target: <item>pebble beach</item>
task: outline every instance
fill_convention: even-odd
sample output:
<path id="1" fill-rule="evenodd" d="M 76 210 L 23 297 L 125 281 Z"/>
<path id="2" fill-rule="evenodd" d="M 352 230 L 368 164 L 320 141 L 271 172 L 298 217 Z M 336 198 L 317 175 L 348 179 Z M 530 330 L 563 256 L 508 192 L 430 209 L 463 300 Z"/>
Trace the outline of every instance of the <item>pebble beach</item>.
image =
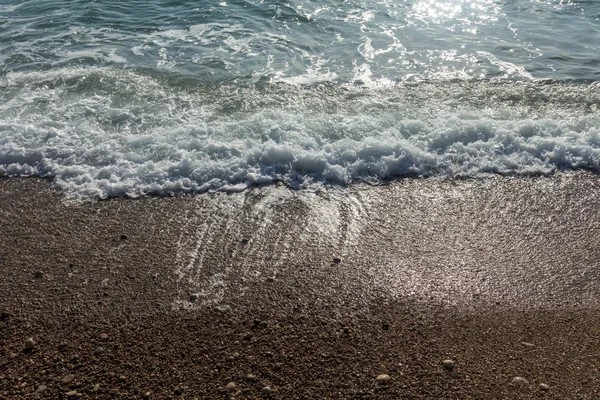
<path id="1" fill-rule="evenodd" d="M 0 179 L 0 399 L 40 398 L 149 399 L 591 399 L 600 397 L 600 333 L 599 290 L 600 179 L 592 173 L 573 172 L 535 178 L 493 178 L 481 180 L 403 180 L 380 186 L 360 186 L 344 191 L 298 192 L 283 186 L 257 187 L 242 193 L 73 202 L 39 178 Z"/>

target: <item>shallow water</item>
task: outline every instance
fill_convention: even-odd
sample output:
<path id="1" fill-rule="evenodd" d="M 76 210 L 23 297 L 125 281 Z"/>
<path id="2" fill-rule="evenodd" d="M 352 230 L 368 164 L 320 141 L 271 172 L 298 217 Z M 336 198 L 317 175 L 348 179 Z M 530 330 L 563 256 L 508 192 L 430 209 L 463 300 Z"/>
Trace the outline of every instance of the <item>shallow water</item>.
<path id="1" fill-rule="evenodd" d="M 363 181 L 376 182 L 402 176 L 483 176 L 487 174 L 548 174 L 560 169 L 598 169 L 600 154 L 600 3 L 596 1 L 564 1 L 422 0 L 401 2 L 373 1 L 210 2 L 198 1 L 45 1 L 3 2 L 0 13 L 0 175 L 45 175 L 73 196 L 96 197 L 246 189 L 248 185 L 281 181 L 298 188 Z"/>

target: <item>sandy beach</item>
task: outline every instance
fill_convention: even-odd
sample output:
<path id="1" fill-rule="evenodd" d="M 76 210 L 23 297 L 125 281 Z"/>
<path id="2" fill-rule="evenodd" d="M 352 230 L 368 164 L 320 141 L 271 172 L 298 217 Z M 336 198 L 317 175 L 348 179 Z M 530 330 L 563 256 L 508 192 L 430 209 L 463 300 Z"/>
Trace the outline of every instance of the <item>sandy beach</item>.
<path id="1" fill-rule="evenodd" d="M 240 193 L 79 202 L 68 200 L 41 178 L 0 179 L 0 398 L 191 399 L 600 399 L 600 176 L 577 171 L 548 177 L 449 181 L 432 179 L 405 180 L 382 186 L 362 186 L 343 191 L 297 192 L 283 186 L 256 188 Z"/>

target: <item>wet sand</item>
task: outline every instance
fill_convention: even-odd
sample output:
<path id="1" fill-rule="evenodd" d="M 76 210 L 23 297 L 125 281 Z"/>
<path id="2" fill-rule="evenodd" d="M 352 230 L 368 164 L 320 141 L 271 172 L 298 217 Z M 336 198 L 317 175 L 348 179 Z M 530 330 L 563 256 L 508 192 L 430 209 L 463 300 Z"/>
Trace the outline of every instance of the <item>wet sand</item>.
<path id="1" fill-rule="evenodd" d="M 297 193 L 284 187 L 257 188 L 244 193 L 75 203 L 67 200 L 42 179 L 0 179 L 0 399 L 38 398 L 325 399 L 595 399 L 600 398 L 600 177 L 587 173 L 567 173 L 548 178 L 494 178 L 472 181 L 407 180 L 384 186 L 355 188 L 346 192 Z M 28 337 L 34 339 L 33 349 L 24 349 Z M 452 360 L 455 368 L 445 368 L 443 360 Z M 381 373 L 389 376 L 389 381 L 376 380 Z"/>

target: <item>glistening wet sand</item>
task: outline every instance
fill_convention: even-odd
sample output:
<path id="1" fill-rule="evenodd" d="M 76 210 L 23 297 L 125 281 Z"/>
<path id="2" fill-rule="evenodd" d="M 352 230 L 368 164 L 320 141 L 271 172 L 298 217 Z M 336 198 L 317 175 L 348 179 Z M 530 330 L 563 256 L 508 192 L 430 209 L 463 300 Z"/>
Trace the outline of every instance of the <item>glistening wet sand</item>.
<path id="1" fill-rule="evenodd" d="M 207 398 L 336 398 L 511 399 L 515 398 L 592 399 L 600 397 L 600 196 L 600 177 L 587 173 L 567 173 L 548 178 L 495 178 L 473 181 L 407 180 L 385 186 L 312 194 L 272 186 L 239 193 L 71 204 L 45 182 L 37 179 L 0 179 L 0 396 L 7 399 L 27 398 L 41 385 L 47 386 L 39 397 L 128 398 Z M 33 350 L 23 351 L 29 336 L 35 340 Z M 441 364 L 448 358 L 456 364 L 450 371 Z M 377 382 L 379 374 L 389 374 L 390 382 Z M 214 308 L 221 304 L 231 306 L 224 314 Z M 60 384 L 67 375 L 74 375 L 72 382 Z M 529 382 L 510 382 L 520 376 Z M 273 393 L 260 392 L 267 385 Z"/>

